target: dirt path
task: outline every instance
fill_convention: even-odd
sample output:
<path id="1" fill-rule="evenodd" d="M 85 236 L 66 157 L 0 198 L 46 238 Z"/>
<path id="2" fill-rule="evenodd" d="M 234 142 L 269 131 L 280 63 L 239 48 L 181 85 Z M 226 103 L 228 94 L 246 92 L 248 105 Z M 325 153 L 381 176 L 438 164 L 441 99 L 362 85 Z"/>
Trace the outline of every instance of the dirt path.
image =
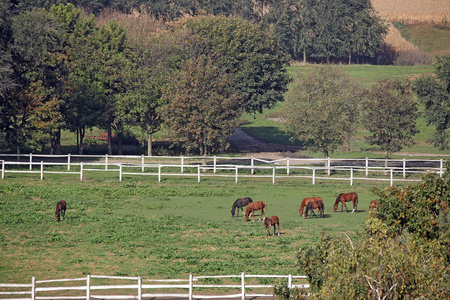
<path id="1" fill-rule="evenodd" d="M 269 159 L 273 160 L 280 159 L 288 157 L 293 158 L 309 158 L 306 156 L 298 155 L 298 151 L 303 150 L 301 147 L 295 146 L 290 146 L 271 143 L 266 143 L 259 140 L 249 135 L 240 129 L 236 129 L 235 134 L 229 137 L 228 140 L 233 147 L 240 153 L 241 153 L 246 157 L 256 157 L 264 159 Z"/>

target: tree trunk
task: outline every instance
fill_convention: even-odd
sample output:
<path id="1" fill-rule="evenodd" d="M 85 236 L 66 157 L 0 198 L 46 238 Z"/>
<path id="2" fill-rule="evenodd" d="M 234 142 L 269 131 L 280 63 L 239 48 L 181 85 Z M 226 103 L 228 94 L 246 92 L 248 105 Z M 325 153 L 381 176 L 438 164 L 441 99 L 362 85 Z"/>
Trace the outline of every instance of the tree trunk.
<path id="1" fill-rule="evenodd" d="M 148 134 L 147 143 L 147 154 L 148 156 L 152 156 L 152 134 L 149 130 Z"/>
<path id="2" fill-rule="evenodd" d="M 83 155 L 84 149 L 83 142 L 85 134 L 85 128 L 80 128 L 79 131 L 79 155 Z"/>
<path id="3" fill-rule="evenodd" d="M 306 49 L 303 49 L 303 63 L 306 64 Z"/>
<path id="4" fill-rule="evenodd" d="M 122 127 L 118 130 L 117 129 L 117 134 L 118 150 L 118 155 L 123 155 L 123 129 Z"/>
<path id="5" fill-rule="evenodd" d="M 108 124 L 107 133 L 107 139 L 108 147 L 107 145 L 108 151 L 108 155 L 112 155 L 113 154 L 112 149 L 112 128 L 111 124 Z"/>
<path id="6" fill-rule="evenodd" d="M 348 65 L 351 65 L 351 58 L 352 56 L 350 51 L 349 56 Z"/>
<path id="7" fill-rule="evenodd" d="M 62 151 L 60 142 L 61 138 L 61 128 L 56 129 L 58 130 L 53 131 L 50 133 L 51 143 L 51 155 L 61 155 L 62 153 Z"/>

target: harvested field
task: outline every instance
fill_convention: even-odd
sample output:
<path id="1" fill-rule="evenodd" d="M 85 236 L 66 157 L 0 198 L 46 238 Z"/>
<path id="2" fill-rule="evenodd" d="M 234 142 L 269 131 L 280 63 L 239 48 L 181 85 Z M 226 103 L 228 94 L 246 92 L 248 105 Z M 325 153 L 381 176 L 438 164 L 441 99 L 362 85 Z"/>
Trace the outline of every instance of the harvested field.
<path id="1" fill-rule="evenodd" d="M 450 22 L 450 1 L 446 0 L 372 0 L 372 4 L 376 11 L 378 11 L 381 17 L 391 22 L 396 21 L 406 24 L 428 23 L 433 24 L 441 24 Z"/>

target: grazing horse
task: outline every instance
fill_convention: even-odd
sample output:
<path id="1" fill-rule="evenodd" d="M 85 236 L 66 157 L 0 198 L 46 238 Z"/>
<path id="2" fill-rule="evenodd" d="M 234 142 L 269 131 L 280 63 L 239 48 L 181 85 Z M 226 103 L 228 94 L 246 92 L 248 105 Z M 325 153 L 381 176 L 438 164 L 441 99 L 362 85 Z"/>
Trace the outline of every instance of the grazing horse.
<path id="1" fill-rule="evenodd" d="M 64 220 L 66 208 L 66 202 L 63 200 L 62 200 L 58 202 L 56 206 L 55 216 L 57 221 L 59 222 L 60 221 L 60 217 L 61 215 L 63 220 Z"/>
<path id="2" fill-rule="evenodd" d="M 265 210 L 267 210 L 267 206 L 265 202 L 261 201 L 257 201 L 259 202 L 252 202 L 248 204 L 246 209 L 245 216 L 245 221 L 248 221 L 250 214 L 253 214 L 254 220 L 252 221 L 255 221 L 255 211 L 257 210 L 261 210 L 260 218 L 259 218 L 258 222 L 260 221 L 262 216 L 264 215 L 265 218 Z"/>
<path id="3" fill-rule="evenodd" d="M 280 235 L 279 228 L 279 219 L 277 216 L 273 216 L 271 217 L 267 217 L 264 219 L 264 223 L 267 229 L 267 236 L 269 236 L 270 235 L 269 230 L 272 225 L 274 228 L 274 233 L 273 235 L 275 236 L 276 227 L 278 227 L 278 231 L 277 235 L 279 236 Z"/>
<path id="4" fill-rule="evenodd" d="M 235 215 L 236 207 L 237 209 L 237 217 L 239 217 L 239 208 L 244 213 L 243 207 L 249 205 L 247 204 L 253 202 L 253 201 L 250 197 L 246 197 L 244 198 L 240 198 L 235 201 L 232 207 L 231 212 L 232 217 L 236 216 Z"/>
<path id="5" fill-rule="evenodd" d="M 308 212 L 311 211 L 311 216 L 313 215 L 317 217 L 324 217 L 324 204 L 322 200 L 316 200 L 318 201 L 313 201 L 308 203 L 306 207 L 304 218 L 307 218 L 308 216 Z M 318 212 L 317 216 L 314 212 L 314 209 L 318 208 Z"/>
<path id="6" fill-rule="evenodd" d="M 374 209 L 379 207 L 379 203 L 375 200 L 373 200 L 370 202 L 369 209 L 370 210 L 374 210 Z"/>
<path id="7" fill-rule="evenodd" d="M 352 213 L 356 211 L 357 211 L 358 197 L 356 193 L 341 193 L 337 198 L 334 205 L 334 212 L 336 212 L 338 208 L 338 204 L 341 203 L 341 213 L 343 210 L 344 205 L 345 206 L 347 213 L 348 211 L 345 202 L 350 202 L 350 200 L 353 204 L 353 208 Z"/>
<path id="8" fill-rule="evenodd" d="M 301 204 L 301 206 L 299 210 L 299 215 L 302 216 L 303 216 L 303 212 L 305 206 L 306 207 L 309 202 L 314 202 L 319 200 L 323 202 L 323 199 L 321 197 L 317 197 L 317 196 L 315 197 L 310 197 L 304 198 Z"/>

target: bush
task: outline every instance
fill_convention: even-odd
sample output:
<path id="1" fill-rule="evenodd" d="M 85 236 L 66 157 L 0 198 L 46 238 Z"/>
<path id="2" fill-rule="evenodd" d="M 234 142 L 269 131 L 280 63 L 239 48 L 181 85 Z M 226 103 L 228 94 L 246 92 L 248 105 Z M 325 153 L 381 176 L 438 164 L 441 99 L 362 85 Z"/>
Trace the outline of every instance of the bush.
<path id="1" fill-rule="evenodd" d="M 398 66 L 410 66 L 431 65 L 432 63 L 432 59 L 430 55 L 421 50 L 416 49 L 414 50 L 406 50 L 400 51 L 398 52 L 394 61 L 394 64 Z"/>
<path id="2" fill-rule="evenodd" d="M 415 299 L 449 299 L 450 293 L 449 269 L 450 265 L 450 230 L 448 213 L 450 206 L 450 166 L 447 162 L 447 170 L 441 177 L 437 174 L 428 173 L 417 186 L 410 186 L 404 190 L 392 187 L 382 190 L 374 189 L 379 205 L 377 210 L 369 212 L 365 225 L 366 233 L 357 241 L 353 241 L 345 233 L 339 236 L 323 236 L 320 242 L 314 247 L 307 247 L 301 250 L 298 255 L 299 271 L 305 273 L 309 277 L 311 289 L 315 299 Z M 285 295 L 291 294 L 281 287 L 279 293 Z"/>

